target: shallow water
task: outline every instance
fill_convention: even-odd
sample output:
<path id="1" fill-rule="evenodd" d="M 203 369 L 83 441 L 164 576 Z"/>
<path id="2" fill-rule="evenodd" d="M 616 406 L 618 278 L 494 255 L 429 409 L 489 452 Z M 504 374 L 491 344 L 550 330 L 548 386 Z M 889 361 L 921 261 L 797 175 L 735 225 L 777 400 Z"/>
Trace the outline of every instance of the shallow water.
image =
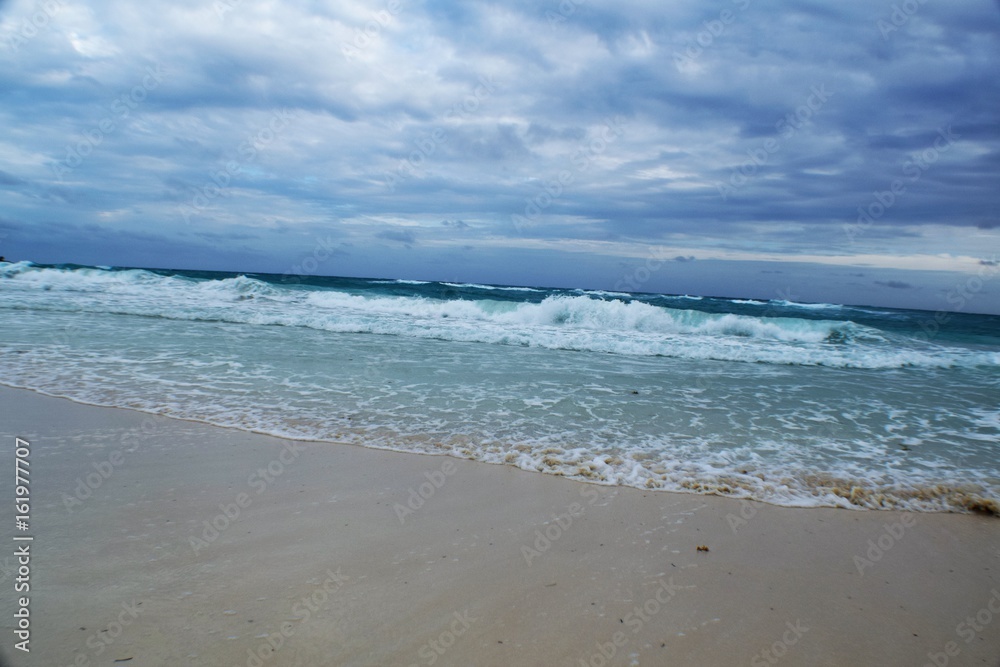
<path id="1" fill-rule="evenodd" d="M 749 497 L 785 505 L 954 510 L 1000 501 L 1000 316 L 951 315 L 942 329 L 932 326 L 934 313 L 844 306 L 379 280 L 266 276 L 20 264 L 0 266 L 0 308 L 8 325 L 0 331 L 0 381 L 94 404 L 126 407 L 284 436 L 460 456 L 601 482 Z"/>

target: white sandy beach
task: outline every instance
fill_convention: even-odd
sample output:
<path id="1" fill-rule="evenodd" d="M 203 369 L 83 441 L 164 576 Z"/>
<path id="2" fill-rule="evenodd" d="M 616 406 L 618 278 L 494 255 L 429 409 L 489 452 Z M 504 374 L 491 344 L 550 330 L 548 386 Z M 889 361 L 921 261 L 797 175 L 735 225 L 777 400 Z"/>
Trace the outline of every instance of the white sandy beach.
<path id="1" fill-rule="evenodd" d="M 503 466 L 321 443 L 289 443 L 276 438 L 116 409 L 87 406 L 22 390 L 0 388 L 1 430 L 9 471 L 13 468 L 15 435 L 29 441 L 31 452 L 30 654 L 15 650 L 13 524 L 7 522 L 2 578 L 3 654 L 14 666 L 118 665 L 497 665 L 1000 665 L 1000 522 L 989 516 L 783 508 L 722 498 L 589 485 Z"/>

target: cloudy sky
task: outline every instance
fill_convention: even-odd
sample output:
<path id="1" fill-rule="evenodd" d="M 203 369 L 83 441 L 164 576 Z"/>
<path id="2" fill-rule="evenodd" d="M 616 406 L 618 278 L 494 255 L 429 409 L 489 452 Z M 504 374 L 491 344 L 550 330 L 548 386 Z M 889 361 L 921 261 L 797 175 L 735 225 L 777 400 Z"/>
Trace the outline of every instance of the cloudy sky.
<path id="1" fill-rule="evenodd" d="M 43 262 L 455 280 L 516 284 L 592 287 L 1000 312 L 1000 4 L 996 0 L 678 1 L 629 0 L 471 1 L 404 0 L 267 2 L 251 0 L 12 1 L 0 6 L 0 254 Z"/>

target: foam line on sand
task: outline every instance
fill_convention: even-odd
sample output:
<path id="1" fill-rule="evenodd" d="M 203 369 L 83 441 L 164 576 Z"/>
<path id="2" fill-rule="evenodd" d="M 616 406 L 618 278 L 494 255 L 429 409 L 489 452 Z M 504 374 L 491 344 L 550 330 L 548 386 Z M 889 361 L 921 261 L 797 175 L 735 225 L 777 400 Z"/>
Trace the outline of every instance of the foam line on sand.
<path id="1" fill-rule="evenodd" d="M 14 468 L 14 437 L 25 438 L 31 445 L 31 654 L 15 651 L 13 520 L 4 522 L 0 650 L 13 665 L 498 665 L 925 665 L 997 665 L 1000 645 L 1000 521 L 988 516 L 783 508 L 716 497 L 589 485 L 503 466 L 339 445 L 297 442 L 118 409 L 88 406 L 23 390 L 0 388 L 0 433 L 8 472 Z"/>

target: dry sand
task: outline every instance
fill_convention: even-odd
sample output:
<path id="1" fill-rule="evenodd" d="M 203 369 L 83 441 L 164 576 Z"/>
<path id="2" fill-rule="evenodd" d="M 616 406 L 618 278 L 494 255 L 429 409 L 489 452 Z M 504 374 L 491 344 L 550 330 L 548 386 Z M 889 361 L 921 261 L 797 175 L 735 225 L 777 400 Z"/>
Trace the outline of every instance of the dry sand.
<path id="1" fill-rule="evenodd" d="M 321 443 L 288 443 L 280 439 L 117 409 L 86 406 L 21 390 L 0 388 L 6 503 L 13 500 L 14 435 L 31 444 L 31 653 L 14 650 L 14 520 L 4 521 L 2 651 L 13 665 L 141 667 L 159 665 L 751 665 L 1000 665 L 1000 520 L 984 516 L 783 508 L 716 497 L 595 486 L 502 466 Z M 423 503 L 403 513 L 412 491 Z"/>

